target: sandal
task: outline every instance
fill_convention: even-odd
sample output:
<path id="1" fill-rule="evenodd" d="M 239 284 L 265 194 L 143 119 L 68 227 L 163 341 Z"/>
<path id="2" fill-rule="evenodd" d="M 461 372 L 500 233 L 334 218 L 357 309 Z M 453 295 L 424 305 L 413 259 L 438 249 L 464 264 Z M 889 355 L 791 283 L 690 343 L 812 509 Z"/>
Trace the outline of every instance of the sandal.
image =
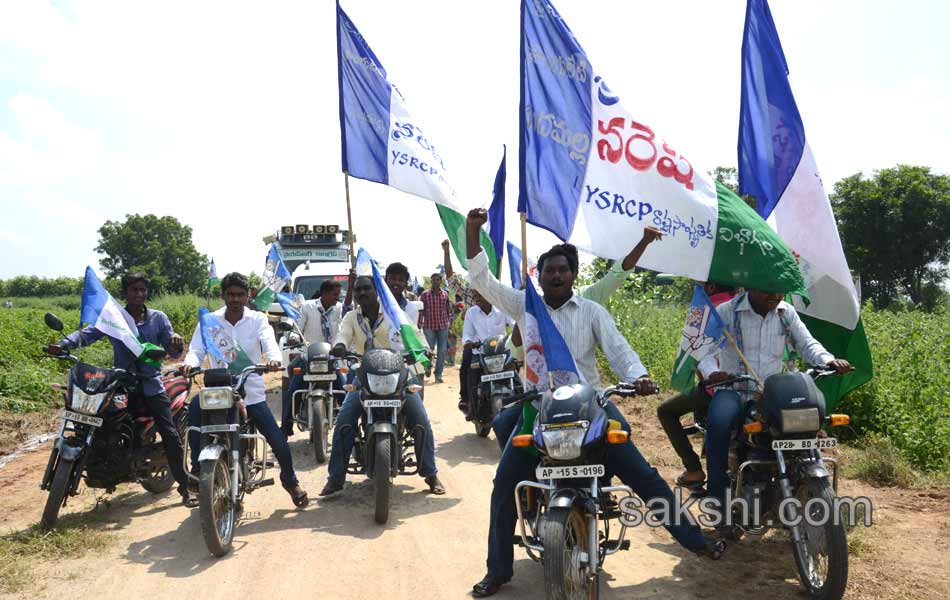
<path id="1" fill-rule="evenodd" d="M 296 507 L 301 508 L 308 506 L 309 500 L 307 492 L 302 489 L 299 484 L 295 484 L 293 487 L 284 487 L 290 495 L 293 503 Z"/>
<path id="2" fill-rule="evenodd" d="M 425 482 L 429 487 L 431 493 L 437 495 L 444 495 L 446 491 L 443 485 L 437 476 L 438 475 L 431 475 L 426 477 L 425 478 Z"/>
<path id="3" fill-rule="evenodd" d="M 691 488 L 689 489 L 701 487 L 706 483 L 705 475 L 702 479 L 692 480 L 686 478 L 688 472 L 684 472 L 677 477 L 675 481 L 675 484 L 680 487 Z"/>

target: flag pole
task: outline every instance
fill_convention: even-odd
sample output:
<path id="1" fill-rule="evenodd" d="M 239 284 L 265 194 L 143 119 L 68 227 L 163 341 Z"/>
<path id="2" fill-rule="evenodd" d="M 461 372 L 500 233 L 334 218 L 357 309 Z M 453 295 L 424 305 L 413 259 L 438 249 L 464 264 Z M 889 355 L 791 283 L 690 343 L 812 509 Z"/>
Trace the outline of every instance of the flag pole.
<path id="1" fill-rule="evenodd" d="M 762 390 L 763 385 L 762 381 L 753 369 L 742 352 L 738 347 L 732 334 L 724 326 L 723 330 L 729 343 L 736 352 L 750 375 L 757 383 Z"/>
<path id="2" fill-rule="evenodd" d="M 520 212 L 521 228 L 522 259 L 521 272 L 522 270 L 522 289 L 526 288 L 527 284 L 528 258 L 526 240 L 526 212 Z"/>
<path id="3" fill-rule="evenodd" d="M 351 205 L 348 178 L 348 172 L 344 169 L 346 202 L 348 225 L 348 237 L 351 268 L 355 268 L 354 237 L 351 212 Z"/>

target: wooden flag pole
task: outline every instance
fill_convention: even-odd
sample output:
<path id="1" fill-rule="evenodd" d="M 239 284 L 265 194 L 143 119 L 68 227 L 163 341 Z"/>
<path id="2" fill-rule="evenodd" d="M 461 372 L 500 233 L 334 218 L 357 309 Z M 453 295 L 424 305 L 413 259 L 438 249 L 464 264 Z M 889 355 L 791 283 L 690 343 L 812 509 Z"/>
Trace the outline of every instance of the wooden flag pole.
<path id="1" fill-rule="evenodd" d="M 346 202 L 348 225 L 348 234 L 349 250 L 351 261 L 351 268 L 355 268 L 354 238 L 351 211 L 351 205 L 348 178 L 348 172 L 344 170 Z"/>
<path id="2" fill-rule="evenodd" d="M 522 264 L 521 268 L 522 272 L 522 287 L 523 289 L 527 287 L 528 258 L 526 240 L 526 212 L 520 213 L 521 227 L 522 260 Z"/>
<path id="3" fill-rule="evenodd" d="M 732 334 L 723 326 L 723 331 L 725 334 L 729 343 L 738 355 L 751 377 L 758 383 L 760 390 L 763 388 L 763 384 L 760 378 L 755 372 L 740 349 L 738 347 Z"/>

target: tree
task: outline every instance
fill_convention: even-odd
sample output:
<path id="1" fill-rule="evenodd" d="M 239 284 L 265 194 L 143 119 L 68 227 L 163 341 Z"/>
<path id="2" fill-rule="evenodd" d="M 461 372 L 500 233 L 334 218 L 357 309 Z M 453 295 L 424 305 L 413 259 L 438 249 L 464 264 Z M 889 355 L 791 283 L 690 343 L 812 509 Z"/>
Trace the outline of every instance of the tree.
<path id="1" fill-rule="evenodd" d="M 926 309 L 939 294 L 933 294 L 948 273 L 947 264 L 950 260 L 950 177 L 931 173 L 928 167 L 900 165 L 876 172 L 872 178 L 866 179 L 859 173 L 836 182 L 831 200 L 838 222 L 843 245 L 850 266 L 861 274 L 862 297 L 872 299 L 878 307 L 887 307 L 902 291 L 914 304 L 922 304 Z"/>
<path id="2" fill-rule="evenodd" d="M 716 166 L 713 170 L 708 172 L 710 176 L 738 195 L 739 181 L 737 168 L 733 167 Z M 756 201 L 754 197 L 747 195 L 740 195 L 740 196 L 751 208 L 756 209 Z"/>
<path id="3" fill-rule="evenodd" d="M 130 271 L 142 271 L 150 278 L 152 294 L 192 292 L 203 289 L 206 283 L 208 260 L 206 256 L 197 252 L 192 242 L 192 229 L 170 216 L 160 217 L 151 214 L 143 215 L 126 215 L 126 222 L 108 221 L 99 229 L 100 240 L 95 250 L 105 256 L 100 262 L 108 277 L 120 277 Z"/>

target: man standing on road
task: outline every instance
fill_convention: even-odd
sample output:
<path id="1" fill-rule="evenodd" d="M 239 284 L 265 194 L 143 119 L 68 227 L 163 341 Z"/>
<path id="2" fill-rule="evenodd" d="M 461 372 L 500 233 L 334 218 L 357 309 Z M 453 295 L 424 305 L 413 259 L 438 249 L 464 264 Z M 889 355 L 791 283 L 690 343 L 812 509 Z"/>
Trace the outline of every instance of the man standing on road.
<path id="1" fill-rule="evenodd" d="M 430 348 L 437 348 L 437 357 L 435 369 L 435 383 L 443 383 L 442 375 L 444 368 L 448 342 L 448 332 L 452 318 L 452 309 L 447 292 L 441 288 L 442 276 L 438 273 L 432 273 L 431 278 L 431 288 L 422 293 L 420 299 L 423 304 L 423 310 L 421 314 L 421 327 Z M 427 367 L 426 377 L 430 376 L 430 371 Z"/>
<path id="2" fill-rule="evenodd" d="M 146 405 L 155 422 L 155 426 L 161 437 L 169 467 L 178 485 L 178 490 L 184 502 L 188 501 L 188 479 L 183 466 L 183 446 L 171 415 L 169 398 L 164 389 L 160 368 L 137 362 L 135 357 L 120 340 L 109 337 L 113 349 L 115 367 L 150 376 L 142 382 L 141 391 Z M 181 355 L 184 346 L 182 337 L 175 333 L 168 318 L 163 312 L 146 308 L 149 281 L 143 273 L 129 273 L 123 279 L 123 293 L 127 301 L 125 309 L 132 318 L 138 330 L 140 341 L 154 344 L 163 347 L 171 358 L 175 358 Z M 88 345 L 102 338 L 105 334 L 92 327 L 87 327 L 64 338 L 58 345 L 65 350 Z"/>

